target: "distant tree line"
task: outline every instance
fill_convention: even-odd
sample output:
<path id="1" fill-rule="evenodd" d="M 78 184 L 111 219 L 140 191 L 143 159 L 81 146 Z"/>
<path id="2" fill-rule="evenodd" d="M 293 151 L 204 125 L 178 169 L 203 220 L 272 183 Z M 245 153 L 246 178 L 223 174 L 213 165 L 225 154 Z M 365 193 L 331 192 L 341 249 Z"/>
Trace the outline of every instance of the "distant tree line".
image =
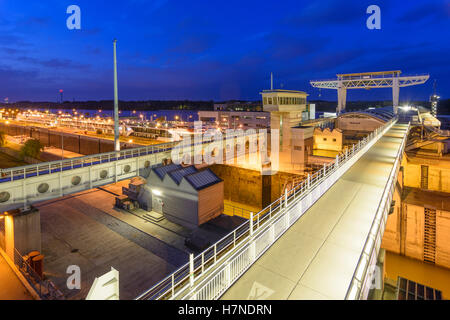
<path id="1" fill-rule="evenodd" d="M 119 101 L 120 110 L 152 111 L 161 110 L 213 110 L 214 103 L 224 103 L 222 102 L 215 102 L 211 100 L 207 101 L 175 100 L 150 100 L 146 101 Z M 67 101 L 63 103 L 47 102 L 40 102 L 22 101 L 6 104 L 0 102 L 0 107 L 13 108 L 29 109 L 37 108 L 62 109 L 78 109 L 97 110 L 95 109 L 109 110 L 113 109 L 113 100 L 101 100 L 99 101 L 77 101 L 73 102 Z M 384 100 L 382 101 L 347 101 L 346 106 L 347 110 L 357 110 L 366 109 L 370 107 L 377 107 L 392 106 L 392 100 Z M 316 111 L 325 111 L 334 112 L 336 108 L 336 101 L 316 100 L 311 100 L 307 102 L 316 104 Z M 444 115 L 450 115 L 450 99 L 441 99 L 438 105 L 438 113 Z M 430 101 L 413 101 L 409 104 L 422 106 L 430 108 Z M 230 100 L 226 102 L 238 101 L 243 102 L 243 100 Z M 401 100 L 400 105 L 405 104 Z M 248 101 L 252 103 L 257 101 Z"/>
<path id="2" fill-rule="evenodd" d="M 179 100 L 150 100 L 146 101 L 119 101 L 120 110 L 139 111 L 173 110 L 213 110 L 214 101 L 201 101 Z M 17 101 L 19 102 L 5 104 L 0 102 L 0 106 L 8 108 L 38 108 L 59 109 L 81 109 L 94 110 L 98 109 L 107 110 L 112 110 L 114 105 L 113 100 L 101 100 L 99 101 L 66 101 L 62 103 L 48 102 Z"/>

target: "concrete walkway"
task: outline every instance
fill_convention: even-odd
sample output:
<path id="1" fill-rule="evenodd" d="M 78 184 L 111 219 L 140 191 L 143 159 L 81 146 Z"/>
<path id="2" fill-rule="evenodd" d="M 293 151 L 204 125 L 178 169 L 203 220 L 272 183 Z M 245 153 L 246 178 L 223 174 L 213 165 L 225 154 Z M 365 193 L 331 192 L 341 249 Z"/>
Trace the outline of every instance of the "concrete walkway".
<path id="1" fill-rule="evenodd" d="M 0 254 L 0 300 L 32 300 L 32 297 L 19 279 L 9 265 Z"/>
<path id="2" fill-rule="evenodd" d="M 403 137 L 406 131 L 406 125 L 395 125 L 354 164 L 277 242 L 262 255 L 250 269 L 223 295 L 221 299 L 274 299 L 287 300 L 344 299 L 373 221 Z"/>

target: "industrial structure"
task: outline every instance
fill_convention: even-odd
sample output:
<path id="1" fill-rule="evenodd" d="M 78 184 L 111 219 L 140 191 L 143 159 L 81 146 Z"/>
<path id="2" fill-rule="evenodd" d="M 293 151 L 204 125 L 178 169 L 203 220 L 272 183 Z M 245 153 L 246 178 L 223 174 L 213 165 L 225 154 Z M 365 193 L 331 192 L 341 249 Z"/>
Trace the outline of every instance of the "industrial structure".
<path id="1" fill-rule="evenodd" d="M 338 96 L 337 114 L 339 114 L 345 110 L 347 90 L 354 89 L 392 88 L 392 92 L 394 113 L 397 114 L 399 103 L 399 93 L 400 87 L 406 87 L 425 83 L 429 78 L 429 74 L 423 75 L 401 76 L 401 70 L 397 70 L 393 71 L 369 72 L 360 73 L 337 74 L 337 79 L 329 80 L 313 80 L 309 82 L 314 88 L 333 89 L 337 90 Z"/>
<path id="2" fill-rule="evenodd" d="M 306 175 L 285 184 L 281 195 L 258 212 L 249 212 L 244 222 L 204 250 L 191 255 L 189 261 L 154 285 L 150 285 L 137 299 L 252 299 L 260 298 L 267 299 L 367 299 L 379 296 L 381 289 L 372 287 L 373 282 L 384 284 L 384 274 L 376 271 L 384 268 L 384 250 L 395 252 L 435 265 L 450 267 L 450 248 L 444 245 L 450 205 L 443 194 L 436 194 L 430 202 L 414 187 L 442 192 L 450 189 L 441 162 L 450 149 L 450 133 L 440 130 L 440 122 L 430 113 L 418 108 L 398 108 L 398 87 L 424 83 L 429 78 L 400 77 L 400 71 L 338 75 L 337 89 L 340 94 L 337 119 L 312 120 L 306 99 L 308 94 L 302 91 L 271 89 L 261 91 L 264 118 L 273 134 L 279 129 L 279 140 L 271 141 L 271 153 L 280 148 L 280 162 Z M 224 211 L 224 182 L 204 163 L 197 165 L 173 164 L 170 160 L 175 149 L 184 154 L 199 151 L 201 156 L 213 146 L 228 151 L 230 142 L 238 138 L 234 136 L 217 146 L 213 140 L 201 141 L 201 145 L 168 143 L 1 170 L 0 187 L 0 208 L 10 228 L 18 228 L 15 237 L 0 237 L 0 247 L 5 247 L 8 254 L 14 256 L 16 250 L 40 250 L 40 242 L 34 238 L 39 234 L 39 213 L 29 205 L 139 176 L 142 181 L 123 188 L 123 195 L 116 198 L 120 201 L 130 196 L 144 211 L 153 212 L 180 226 L 195 229 L 221 216 Z M 394 107 L 345 112 L 345 93 L 347 88 L 379 87 L 393 86 Z M 408 222 L 420 216 L 423 210 L 423 226 Z M 416 163 L 410 159 L 419 155 L 427 160 Z M 217 110 L 216 126 L 225 114 Z M 314 171 L 307 171 L 306 164 L 315 163 Z M 326 156 L 317 156 L 316 150 L 325 151 Z M 443 203 L 439 208 L 433 207 L 433 201 Z M 224 120 L 224 128 L 233 127 Z M 21 233 L 35 236 L 22 238 Z M 266 178 L 261 184 L 270 184 Z"/>

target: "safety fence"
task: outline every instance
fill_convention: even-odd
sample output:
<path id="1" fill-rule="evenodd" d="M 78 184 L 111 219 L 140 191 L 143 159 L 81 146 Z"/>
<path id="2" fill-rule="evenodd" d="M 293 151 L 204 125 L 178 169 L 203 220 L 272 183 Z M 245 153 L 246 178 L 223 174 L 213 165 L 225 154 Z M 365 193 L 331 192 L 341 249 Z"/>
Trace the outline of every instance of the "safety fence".
<path id="1" fill-rule="evenodd" d="M 175 147 L 178 150 L 185 150 L 193 155 L 195 151 L 195 146 L 204 145 L 202 148 L 206 148 L 208 144 L 214 143 L 214 137 L 210 136 L 208 137 L 203 137 L 202 141 L 186 145 L 181 142 L 171 142 L 128 149 L 85 156 L 62 160 L 53 161 L 23 166 L 4 169 L 0 169 L 0 183 L 8 182 L 50 174 L 86 167 L 128 159 L 172 151 Z M 245 139 L 255 139 L 259 136 L 254 133 L 242 133 L 238 132 L 233 136 L 224 138 L 223 141 L 225 144 L 229 140 L 244 138 Z M 145 161 L 142 166 L 146 168 L 156 163 L 151 164 L 150 161 Z M 242 152 L 246 153 L 245 148 Z"/>
<path id="2" fill-rule="evenodd" d="M 58 300 L 64 298 L 63 294 L 58 290 L 52 282 L 46 279 L 43 279 L 43 276 L 39 275 L 26 259 L 26 256 L 24 256 L 16 249 L 14 249 L 14 263 L 18 269 L 35 291 L 39 295 L 41 299 L 46 300 Z"/>
<path id="3" fill-rule="evenodd" d="M 326 164 L 319 170 L 289 190 L 285 190 L 284 195 L 256 214 L 220 240 L 174 272 L 147 291 L 135 299 L 217 299 L 295 222 L 343 175 L 377 140 L 387 132 L 398 119 L 394 118 L 346 150 L 343 154 L 337 155 L 334 162 Z"/>
<path id="4" fill-rule="evenodd" d="M 237 206 L 228 203 L 224 203 L 224 211 L 223 213 L 230 216 L 236 216 L 241 217 L 249 220 L 252 210 L 250 210 Z"/>

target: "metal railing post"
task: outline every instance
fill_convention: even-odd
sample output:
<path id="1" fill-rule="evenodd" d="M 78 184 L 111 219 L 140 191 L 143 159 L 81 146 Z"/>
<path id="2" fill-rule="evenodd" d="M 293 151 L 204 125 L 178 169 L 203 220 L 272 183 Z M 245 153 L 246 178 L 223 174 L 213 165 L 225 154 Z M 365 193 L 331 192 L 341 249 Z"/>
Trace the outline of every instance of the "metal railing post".
<path id="1" fill-rule="evenodd" d="M 204 271 L 204 252 L 202 252 L 201 257 L 202 270 L 202 274 Z"/>
<path id="2" fill-rule="evenodd" d="M 287 203 L 288 205 L 287 201 L 288 203 L 287 194 L 287 187 L 285 190 L 285 208 L 287 208 Z"/>
<path id="3" fill-rule="evenodd" d="M 274 224 L 272 224 L 269 230 L 270 240 L 270 241 L 272 244 L 275 240 L 275 229 Z"/>
<path id="4" fill-rule="evenodd" d="M 250 212 L 249 228 L 250 232 L 250 236 L 253 236 L 253 212 Z"/>
<path id="5" fill-rule="evenodd" d="M 189 257 L 189 265 L 190 275 L 189 273 L 190 286 L 193 287 L 194 283 L 194 256 L 192 252 Z"/>
<path id="6" fill-rule="evenodd" d="M 231 266 L 229 262 L 225 267 L 225 277 L 227 286 L 229 286 L 231 282 Z"/>
<path id="7" fill-rule="evenodd" d="M 174 273 L 172 273 L 171 278 L 171 282 L 172 284 L 171 288 L 172 294 L 172 299 L 174 296 L 174 287 L 175 283 L 174 278 Z"/>

